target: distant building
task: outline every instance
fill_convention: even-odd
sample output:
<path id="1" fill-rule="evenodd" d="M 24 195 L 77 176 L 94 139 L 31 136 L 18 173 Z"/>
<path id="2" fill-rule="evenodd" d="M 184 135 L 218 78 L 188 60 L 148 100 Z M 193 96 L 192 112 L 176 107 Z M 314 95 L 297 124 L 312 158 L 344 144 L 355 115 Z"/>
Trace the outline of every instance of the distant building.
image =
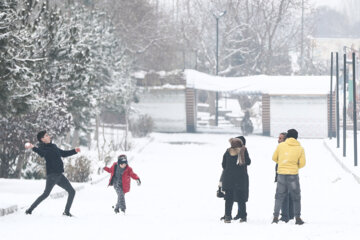
<path id="1" fill-rule="evenodd" d="M 185 91 L 186 85 L 182 70 L 167 72 L 162 71 L 160 72 L 139 72 L 134 74 L 133 77 L 137 81 L 139 103 L 134 104 L 135 112 L 134 117 L 139 114 L 143 115 L 147 115 L 151 117 L 154 123 L 154 130 L 158 132 L 186 132 L 186 102 L 185 104 L 186 95 Z"/>
<path id="2" fill-rule="evenodd" d="M 176 77 L 166 74 L 156 77 L 153 84 L 143 74 L 143 80 L 139 79 L 138 84 L 142 89 L 139 103 L 134 106 L 137 110 L 152 117 L 155 125 L 155 131 L 164 132 L 198 132 L 198 110 L 205 107 L 197 104 L 198 95 L 199 91 L 205 91 L 238 94 L 259 94 L 262 98 L 261 111 L 262 135 L 274 136 L 291 128 L 295 128 L 300 132 L 300 137 L 309 138 L 324 138 L 328 136 L 330 119 L 329 114 L 330 107 L 329 100 L 330 76 L 270 76 L 262 75 L 231 78 L 210 75 L 193 70 L 186 70 L 175 73 Z M 334 121 L 335 115 L 333 112 L 333 133 L 335 125 Z M 235 131 L 240 132 L 238 127 Z"/>
<path id="3" fill-rule="evenodd" d="M 263 75 L 228 78 L 210 75 L 192 70 L 185 70 L 185 76 L 188 89 L 201 89 L 211 91 L 229 92 L 243 94 L 249 94 L 257 92 L 262 95 L 262 131 L 263 135 L 276 136 L 281 132 L 291 128 L 296 128 L 299 132 L 301 137 L 310 138 L 324 138 L 328 136 L 330 130 L 329 128 L 330 122 L 329 113 L 330 107 L 329 103 L 330 81 L 330 76 L 269 76 Z M 334 113 L 332 126 L 334 126 Z M 334 110 L 334 100 L 333 105 Z"/>

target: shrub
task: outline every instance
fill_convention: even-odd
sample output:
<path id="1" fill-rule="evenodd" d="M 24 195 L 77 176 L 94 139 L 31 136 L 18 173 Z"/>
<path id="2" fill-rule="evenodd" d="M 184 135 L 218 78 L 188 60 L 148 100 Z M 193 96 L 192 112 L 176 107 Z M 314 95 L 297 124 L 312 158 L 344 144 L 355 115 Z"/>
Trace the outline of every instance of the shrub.
<path id="1" fill-rule="evenodd" d="M 22 169 L 23 169 L 21 176 L 26 179 L 45 179 L 46 177 L 46 173 L 45 160 L 42 158 L 34 154 L 32 154 L 32 158 L 31 156 L 28 161 L 25 162 Z"/>
<path id="2" fill-rule="evenodd" d="M 153 131 L 153 121 L 151 117 L 147 115 L 142 115 L 137 119 L 135 120 L 130 122 L 129 127 L 131 132 L 134 137 L 144 137 L 146 136 Z"/>
<path id="3" fill-rule="evenodd" d="M 87 158 L 84 156 L 80 156 L 73 161 L 69 159 L 65 167 L 65 173 L 67 177 L 70 181 L 77 182 L 87 182 L 91 173 L 91 161 Z M 74 162 L 74 164 L 71 163 Z"/>

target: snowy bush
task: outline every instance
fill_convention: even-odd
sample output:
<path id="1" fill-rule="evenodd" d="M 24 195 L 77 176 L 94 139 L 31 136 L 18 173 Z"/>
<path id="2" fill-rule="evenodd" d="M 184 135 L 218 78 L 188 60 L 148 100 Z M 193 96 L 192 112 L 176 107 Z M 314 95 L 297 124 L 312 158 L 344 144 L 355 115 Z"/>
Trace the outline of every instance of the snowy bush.
<path id="1" fill-rule="evenodd" d="M 153 121 L 151 117 L 147 115 L 141 115 L 139 118 L 130 122 L 130 130 L 133 136 L 136 137 L 144 137 L 146 136 L 153 131 Z"/>
<path id="2" fill-rule="evenodd" d="M 65 167 L 65 173 L 69 180 L 73 182 L 87 182 L 91 173 L 91 162 L 88 158 L 84 156 L 80 156 L 74 160 L 73 159 L 69 159 Z"/>
<path id="3" fill-rule="evenodd" d="M 24 164 L 23 168 L 25 171 L 21 174 L 23 178 L 28 179 L 42 179 L 46 178 L 45 162 L 44 158 L 42 158 L 33 154 L 34 157 L 32 158 Z"/>

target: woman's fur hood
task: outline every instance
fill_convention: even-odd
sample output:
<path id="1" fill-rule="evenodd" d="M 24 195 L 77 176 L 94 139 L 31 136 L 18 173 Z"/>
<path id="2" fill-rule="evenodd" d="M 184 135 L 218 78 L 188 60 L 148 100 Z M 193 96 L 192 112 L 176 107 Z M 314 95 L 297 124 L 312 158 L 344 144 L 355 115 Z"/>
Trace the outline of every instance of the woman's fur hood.
<path id="1" fill-rule="evenodd" d="M 244 154 L 246 149 L 244 143 L 243 145 L 243 141 L 239 138 L 230 138 L 229 140 L 231 147 L 227 150 L 229 150 L 229 154 L 232 156 L 234 156 L 238 155 L 238 157 L 237 164 L 241 166 L 245 164 L 245 154 Z"/>

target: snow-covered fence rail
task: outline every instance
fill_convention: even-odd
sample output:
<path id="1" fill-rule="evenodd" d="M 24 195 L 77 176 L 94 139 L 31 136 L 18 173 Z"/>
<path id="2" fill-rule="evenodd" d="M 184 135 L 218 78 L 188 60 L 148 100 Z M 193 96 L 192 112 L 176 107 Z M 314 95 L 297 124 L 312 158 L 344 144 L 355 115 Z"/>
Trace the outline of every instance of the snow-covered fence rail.
<path id="1" fill-rule="evenodd" d="M 12 205 L 12 206 L 5 208 L 0 208 L 0 216 L 4 216 L 15 212 L 18 210 L 18 206 L 16 205 Z"/>
<path id="2" fill-rule="evenodd" d="M 65 191 L 61 191 L 63 192 L 59 192 L 51 194 L 50 197 L 54 199 L 61 198 L 65 196 L 67 196 L 67 192 Z M 81 186 L 73 188 L 77 191 L 81 190 L 85 188 L 84 186 Z"/>

